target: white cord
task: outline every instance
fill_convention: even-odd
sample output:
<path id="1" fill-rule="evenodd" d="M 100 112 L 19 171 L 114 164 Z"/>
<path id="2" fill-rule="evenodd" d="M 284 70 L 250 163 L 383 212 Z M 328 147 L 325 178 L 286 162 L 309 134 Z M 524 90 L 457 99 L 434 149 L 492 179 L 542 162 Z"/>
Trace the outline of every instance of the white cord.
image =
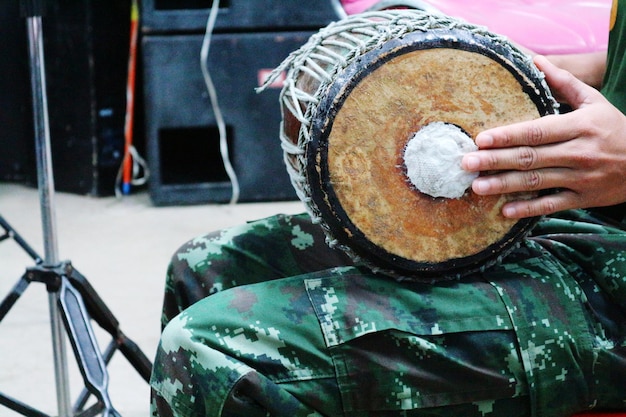
<path id="1" fill-rule="evenodd" d="M 133 145 L 128 149 L 129 155 L 125 157 L 131 157 L 132 169 L 131 180 L 130 184 L 134 186 L 141 186 L 146 184 L 150 176 L 150 172 L 148 164 L 144 158 L 142 157 Z M 116 198 L 123 198 L 123 193 L 121 189 L 123 170 L 123 161 L 116 175 L 115 185 L 114 189 Z"/>
<path id="2" fill-rule="evenodd" d="M 212 6 L 206 27 L 205 35 L 202 44 L 200 59 L 201 68 L 206 86 L 208 91 L 219 132 L 220 142 L 220 151 L 226 172 L 231 182 L 232 194 L 230 204 L 237 204 L 240 192 L 238 179 L 230 160 L 227 139 L 226 126 L 218 102 L 217 93 L 208 69 L 208 60 L 209 48 L 219 6 L 219 0 L 214 0 Z"/>

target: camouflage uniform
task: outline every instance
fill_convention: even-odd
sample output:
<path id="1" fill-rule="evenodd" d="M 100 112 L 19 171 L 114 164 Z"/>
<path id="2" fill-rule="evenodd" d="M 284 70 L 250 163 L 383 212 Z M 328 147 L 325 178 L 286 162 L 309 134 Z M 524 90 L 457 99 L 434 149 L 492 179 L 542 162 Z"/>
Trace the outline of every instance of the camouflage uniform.
<path id="1" fill-rule="evenodd" d="M 583 211 L 572 211 L 541 221 L 530 237 L 496 266 L 464 278 L 430 285 L 396 280 L 369 272 L 326 245 L 321 230 L 306 216 L 276 216 L 190 241 L 175 255 L 169 269 L 163 319 L 165 326 L 156 359 L 152 380 L 152 411 L 155 416 L 470 416 L 564 416 L 590 409 L 626 410 L 626 233 L 623 228 L 596 221 Z"/>

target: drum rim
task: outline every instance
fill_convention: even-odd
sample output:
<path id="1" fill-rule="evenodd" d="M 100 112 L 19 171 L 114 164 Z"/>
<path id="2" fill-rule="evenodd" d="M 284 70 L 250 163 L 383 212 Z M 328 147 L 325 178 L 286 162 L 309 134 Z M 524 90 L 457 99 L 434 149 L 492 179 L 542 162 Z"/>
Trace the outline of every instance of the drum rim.
<path id="1" fill-rule="evenodd" d="M 518 220 L 500 240 L 469 256 L 437 262 L 420 262 L 394 254 L 375 244 L 355 225 L 343 208 L 330 182 L 327 162 L 328 140 L 335 117 L 350 93 L 363 79 L 389 60 L 408 52 L 438 48 L 450 48 L 480 53 L 497 62 L 512 74 L 537 108 L 541 117 L 558 111 L 540 72 L 536 72 L 515 53 L 510 45 L 495 41 L 487 34 L 452 28 L 436 28 L 426 31 L 411 32 L 398 39 L 391 39 L 378 48 L 365 52 L 357 59 L 348 65 L 338 77 L 331 82 L 315 110 L 315 116 L 311 128 L 311 140 L 305 145 L 307 162 L 305 172 L 309 183 L 321 184 L 319 188 L 311 187 L 311 200 L 325 223 L 326 232 L 337 242 L 338 246 L 356 260 L 362 262 L 375 270 L 381 270 L 389 274 L 414 279 L 431 281 L 435 279 L 457 278 L 493 265 L 514 249 L 539 221 L 540 217 L 525 218 Z M 334 200 L 338 207 L 332 208 L 327 202 Z M 363 62 L 372 64 L 366 67 Z"/>

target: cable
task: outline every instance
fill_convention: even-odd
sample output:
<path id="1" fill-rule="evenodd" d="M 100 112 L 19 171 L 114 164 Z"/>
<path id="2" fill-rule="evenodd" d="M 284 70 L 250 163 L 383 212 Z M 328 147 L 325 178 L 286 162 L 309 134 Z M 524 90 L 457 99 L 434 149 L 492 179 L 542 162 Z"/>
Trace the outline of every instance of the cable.
<path id="1" fill-rule="evenodd" d="M 125 139 L 123 160 L 116 177 L 115 184 L 115 195 L 119 197 L 130 193 L 131 185 L 136 186 L 140 186 L 145 184 L 149 178 L 150 174 L 146 161 L 140 156 L 133 144 L 134 108 L 136 69 L 137 42 L 138 36 L 139 12 L 138 0 L 133 0 L 131 4 L 130 35 L 129 56 L 126 95 L 126 108 L 124 132 Z M 139 176 L 143 171 L 143 177 Z"/>
<path id="2" fill-rule="evenodd" d="M 200 61 L 202 72 L 211 102 L 213 111 L 218 128 L 220 141 L 220 151 L 226 172 L 231 182 L 232 194 L 230 204 L 237 204 L 240 192 L 238 178 L 231 164 L 228 147 L 226 127 L 221 110 L 219 106 L 217 95 L 208 67 L 208 59 L 209 49 L 217 15 L 219 8 L 219 0 L 213 0 L 213 2 L 207 23 L 205 34 L 203 39 L 200 57 Z"/>
<path id="3" fill-rule="evenodd" d="M 343 19 L 347 17 L 347 14 L 344 7 L 343 6 L 342 2 L 339 0 L 330 0 L 332 6 L 335 11 L 336 12 L 339 19 Z"/>

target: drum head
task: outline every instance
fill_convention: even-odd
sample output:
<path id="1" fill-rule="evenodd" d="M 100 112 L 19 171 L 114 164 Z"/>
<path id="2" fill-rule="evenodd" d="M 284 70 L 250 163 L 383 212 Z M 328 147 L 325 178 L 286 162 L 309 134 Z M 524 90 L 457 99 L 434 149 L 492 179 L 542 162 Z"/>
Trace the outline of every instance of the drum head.
<path id="1" fill-rule="evenodd" d="M 314 114 L 310 140 L 306 146 L 306 174 L 311 190 L 311 200 L 332 237 L 349 254 L 372 267 L 402 277 L 430 281 L 461 276 L 491 264 L 515 246 L 537 222 L 537 218 L 511 220 L 502 216 L 501 209 L 506 202 L 536 196 L 532 194 L 478 196 L 469 189 L 459 198 L 432 197 L 419 191 L 408 179 L 403 153 L 411 137 L 426 125 L 441 122 L 459 127 L 471 138 L 487 128 L 533 119 L 555 112 L 537 71 L 532 71 L 504 46 L 481 34 L 452 29 L 427 31 L 417 31 L 392 40 L 364 54 L 349 65 L 329 86 Z"/>

